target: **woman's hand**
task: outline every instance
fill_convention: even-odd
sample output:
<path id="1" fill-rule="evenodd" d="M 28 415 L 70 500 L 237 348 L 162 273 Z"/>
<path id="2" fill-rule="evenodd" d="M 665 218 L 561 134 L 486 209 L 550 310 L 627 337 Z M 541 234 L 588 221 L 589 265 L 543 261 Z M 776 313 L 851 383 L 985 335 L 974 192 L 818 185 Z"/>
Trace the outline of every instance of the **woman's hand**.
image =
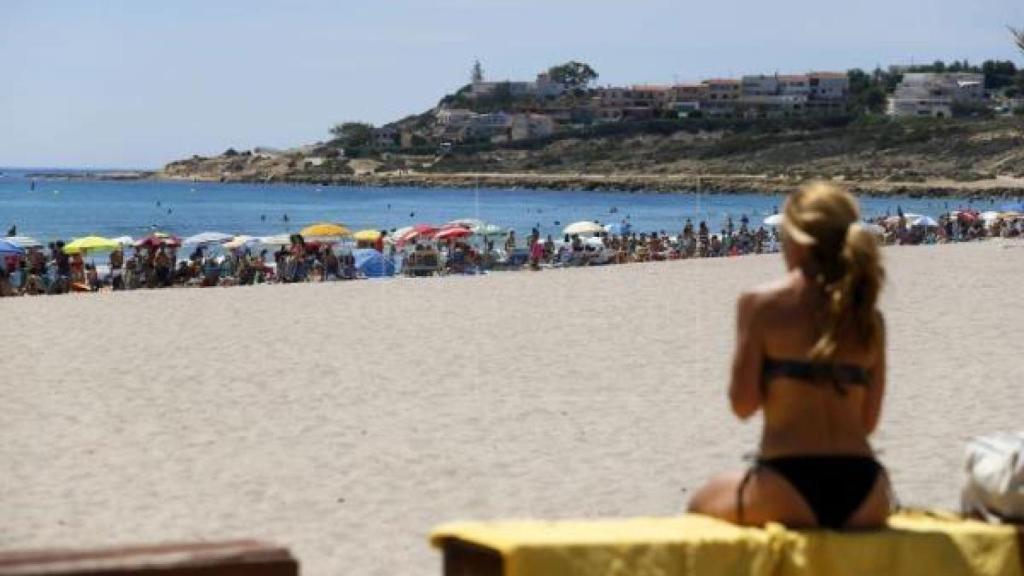
<path id="1" fill-rule="evenodd" d="M 732 376 L 729 392 L 732 409 L 739 418 L 746 419 L 753 415 L 762 405 L 761 375 L 763 363 L 763 345 L 757 317 L 758 295 L 754 292 L 746 292 L 739 297 L 737 309 L 737 343 L 733 361 Z"/>

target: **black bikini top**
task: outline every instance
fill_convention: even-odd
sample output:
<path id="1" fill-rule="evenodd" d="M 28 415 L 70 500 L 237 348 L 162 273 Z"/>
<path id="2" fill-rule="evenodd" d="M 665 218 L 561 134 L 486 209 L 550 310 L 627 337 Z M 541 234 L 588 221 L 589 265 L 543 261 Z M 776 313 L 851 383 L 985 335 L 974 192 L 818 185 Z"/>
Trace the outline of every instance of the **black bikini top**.
<path id="1" fill-rule="evenodd" d="M 762 370 L 762 378 L 765 383 L 777 377 L 784 377 L 814 384 L 821 383 L 829 383 L 835 385 L 838 390 L 842 392 L 844 386 L 867 386 L 870 382 L 870 376 L 869 371 L 860 366 L 849 364 L 801 361 L 795 360 L 778 360 L 770 358 L 765 358 Z"/>

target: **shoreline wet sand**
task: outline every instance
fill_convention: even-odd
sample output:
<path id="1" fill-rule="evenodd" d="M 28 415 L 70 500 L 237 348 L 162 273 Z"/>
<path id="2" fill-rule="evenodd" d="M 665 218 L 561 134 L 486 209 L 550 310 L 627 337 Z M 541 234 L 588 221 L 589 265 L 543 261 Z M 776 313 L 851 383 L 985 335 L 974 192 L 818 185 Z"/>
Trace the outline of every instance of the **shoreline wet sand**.
<path id="1" fill-rule="evenodd" d="M 204 538 L 261 537 L 292 547 L 307 574 L 438 574 L 441 556 L 427 546 L 425 535 L 437 523 L 460 518 L 567 517 L 670 515 L 681 511 L 690 493 L 715 471 L 743 467 L 742 455 L 756 448 L 759 420 L 739 424 L 729 412 L 724 392 L 733 342 L 733 305 L 738 291 L 780 274 L 780 256 L 768 255 L 456 278 L 139 292 L 0 300 L 0 311 L 11 334 L 0 368 L 0 390 L 8 407 L 0 431 L 0 461 L 6 466 L 0 495 L 0 548 L 91 546 Z M 964 441 L 971 435 L 1020 427 L 1019 347 L 1024 335 L 1024 308 L 1017 303 L 1024 276 L 1024 241 L 999 241 L 886 249 L 889 282 L 882 299 L 889 329 L 889 392 L 876 442 L 903 505 L 954 508 L 957 504 Z"/>

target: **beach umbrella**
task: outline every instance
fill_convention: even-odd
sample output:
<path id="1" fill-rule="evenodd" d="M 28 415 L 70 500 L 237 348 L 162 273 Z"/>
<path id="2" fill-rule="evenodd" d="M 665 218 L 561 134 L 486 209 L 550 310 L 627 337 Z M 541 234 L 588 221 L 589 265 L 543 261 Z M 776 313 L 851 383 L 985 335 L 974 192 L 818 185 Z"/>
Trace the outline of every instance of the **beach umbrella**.
<path id="1" fill-rule="evenodd" d="M 258 243 L 267 246 L 287 246 L 291 244 L 291 236 L 284 234 L 262 237 L 256 239 Z"/>
<path id="2" fill-rule="evenodd" d="M 404 230 L 403 234 L 399 235 L 396 232 L 396 236 L 399 242 L 407 242 L 416 238 L 429 238 L 438 232 L 439 229 L 433 226 L 426 224 L 418 224 Z"/>
<path id="3" fill-rule="evenodd" d="M 354 239 L 361 242 L 376 242 L 382 235 L 381 230 L 371 229 L 366 229 L 355 232 L 353 235 Z"/>
<path id="4" fill-rule="evenodd" d="M 628 235 L 631 231 L 631 225 L 628 223 L 622 222 L 624 223 L 614 223 L 608 224 L 604 226 L 605 231 L 613 235 L 619 236 L 623 236 Z"/>
<path id="5" fill-rule="evenodd" d="M 767 226 L 780 226 L 783 222 L 784 218 L 782 214 L 773 214 L 764 219 L 763 223 Z"/>
<path id="6" fill-rule="evenodd" d="M 467 237 L 473 234 L 471 230 L 467 228 L 459 226 L 454 227 L 442 230 L 433 237 L 438 240 L 447 240 Z"/>
<path id="7" fill-rule="evenodd" d="M 987 211 L 980 214 L 981 219 L 987 222 L 994 221 L 1000 218 L 1000 213 L 995 211 Z"/>
<path id="8" fill-rule="evenodd" d="M 0 238 L 0 256 L 5 256 L 22 255 L 25 251 L 22 247 L 12 242 L 8 239 Z"/>
<path id="9" fill-rule="evenodd" d="M 1000 218 L 1007 220 L 1015 220 L 1024 217 L 1024 214 L 1014 211 L 1008 211 L 1000 213 Z"/>
<path id="10" fill-rule="evenodd" d="M 964 223 L 969 224 L 975 222 L 979 217 L 979 213 L 972 211 L 961 211 L 957 216 L 958 220 Z"/>
<path id="11" fill-rule="evenodd" d="M 42 243 L 34 238 L 27 236 L 11 236 L 3 238 L 3 239 L 25 249 L 40 248 L 44 246 Z"/>
<path id="12" fill-rule="evenodd" d="M 570 235 L 592 235 L 604 232 L 604 229 L 602 225 L 591 221 L 581 221 L 569 225 L 563 230 L 563 234 Z"/>
<path id="13" fill-rule="evenodd" d="M 919 214 L 907 213 L 904 216 L 905 220 L 912 225 L 915 220 L 925 217 Z M 890 225 L 897 225 L 899 222 L 899 215 L 895 215 L 889 217 L 884 220 L 885 224 Z"/>
<path id="14" fill-rule="evenodd" d="M 921 216 L 911 222 L 911 226 L 918 227 L 937 227 L 938 223 L 933 218 L 926 216 Z"/>
<path id="15" fill-rule="evenodd" d="M 471 218 L 463 218 L 450 221 L 441 227 L 441 229 L 445 229 L 453 227 L 462 227 L 474 230 L 484 226 L 485 222 L 479 219 Z"/>
<path id="16" fill-rule="evenodd" d="M 153 248 L 162 246 L 169 247 L 177 247 L 181 245 L 181 241 L 178 237 L 162 232 L 155 232 L 136 242 L 134 246 L 140 248 L 144 247 Z"/>
<path id="17" fill-rule="evenodd" d="M 503 236 L 508 232 L 503 228 L 494 224 L 483 224 L 482 226 L 472 229 L 472 232 L 477 235 L 486 237 L 495 236 Z"/>
<path id="18" fill-rule="evenodd" d="M 260 239 L 251 236 L 243 235 L 238 235 L 223 244 L 224 247 L 230 250 L 239 249 L 245 247 L 253 247 L 261 243 Z"/>
<path id="19" fill-rule="evenodd" d="M 185 245 L 194 245 L 217 244 L 226 242 L 232 239 L 232 235 L 216 232 L 204 232 L 186 238 L 181 242 Z"/>
<path id="20" fill-rule="evenodd" d="M 319 242 L 326 242 L 337 241 L 344 237 L 348 237 L 352 235 L 351 231 L 347 228 L 338 224 L 330 223 L 318 223 L 302 229 L 300 232 L 304 239 Z"/>
<path id="21" fill-rule="evenodd" d="M 129 236 L 122 236 L 111 239 L 123 246 L 131 246 L 135 244 L 135 240 Z"/>
<path id="22" fill-rule="evenodd" d="M 111 239 L 97 236 L 86 236 L 88 237 L 78 238 L 63 247 L 63 251 L 67 254 L 78 254 L 87 252 L 106 251 L 112 251 L 120 248 L 121 244 Z"/>

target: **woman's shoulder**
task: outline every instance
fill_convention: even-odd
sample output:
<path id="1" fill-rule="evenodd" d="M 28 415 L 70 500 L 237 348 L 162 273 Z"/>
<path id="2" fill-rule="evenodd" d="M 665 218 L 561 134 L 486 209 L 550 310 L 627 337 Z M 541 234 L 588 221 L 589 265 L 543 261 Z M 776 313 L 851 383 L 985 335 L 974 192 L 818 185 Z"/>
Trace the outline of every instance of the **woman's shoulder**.
<path id="1" fill-rule="evenodd" d="M 741 305 L 759 307 L 769 306 L 777 302 L 791 291 L 791 283 L 789 279 L 784 278 L 767 282 L 757 285 L 742 292 L 739 297 L 739 301 Z"/>

